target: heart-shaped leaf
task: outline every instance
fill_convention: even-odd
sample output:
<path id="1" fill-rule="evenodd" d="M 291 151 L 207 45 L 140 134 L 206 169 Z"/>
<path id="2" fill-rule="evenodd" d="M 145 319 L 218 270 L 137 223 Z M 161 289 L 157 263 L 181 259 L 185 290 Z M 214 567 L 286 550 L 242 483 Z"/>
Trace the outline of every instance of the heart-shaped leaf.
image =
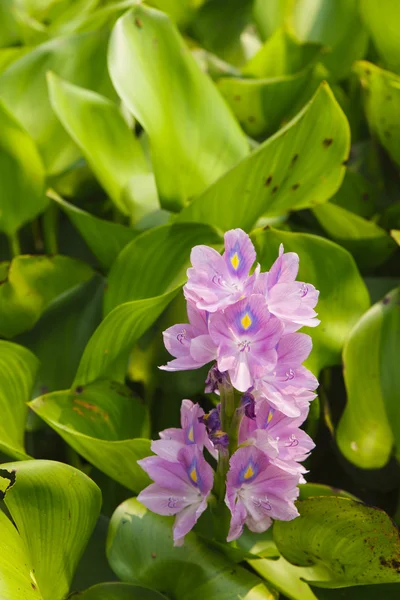
<path id="1" fill-rule="evenodd" d="M 46 256 L 29 256 L 15 257 L 11 263 L 2 263 L 4 277 L 0 284 L 0 335 L 4 337 L 12 337 L 33 327 L 49 304 L 68 290 L 90 279 L 93 275 L 93 271 L 86 263 L 67 257 L 59 255 L 50 257 Z"/>
<path id="2" fill-rule="evenodd" d="M 313 340 L 313 350 L 308 363 L 310 367 L 317 374 L 322 367 L 341 363 L 341 351 L 351 329 L 369 306 L 368 292 L 351 255 L 342 247 L 321 237 L 300 233 L 294 233 L 267 228 L 267 230 L 256 230 L 252 236 L 257 250 L 257 257 L 263 270 L 269 270 L 278 255 L 279 244 L 282 243 L 286 252 L 296 251 L 300 258 L 299 280 L 311 283 L 320 291 L 319 301 L 317 306 L 318 318 L 322 321 L 318 327 L 306 330 Z"/>
<path id="3" fill-rule="evenodd" d="M 194 533 L 186 535 L 184 547 L 174 548 L 172 544 L 172 519 L 158 516 L 149 512 L 134 498 L 123 503 L 115 512 L 111 520 L 107 544 L 107 554 L 112 568 L 122 580 L 139 585 L 150 586 L 177 600 L 238 600 L 242 598 L 249 600 L 272 600 L 276 597 L 256 576 L 231 562 L 221 554 L 210 548 L 198 539 Z"/>
<path id="4" fill-rule="evenodd" d="M 208 223 L 226 230 L 236 226 L 247 230 L 252 228 L 259 217 L 264 214 L 272 216 L 282 214 L 290 210 L 298 210 L 322 203 L 335 193 L 342 181 L 345 170 L 343 163 L 348 157 L 350 138 L 349 127 L 346 119 L 327 84 L 322 84 L 315 96 L 289 124 L 263 143 L 251 154 L 213 184 L 180 213 L 178 220 Z"/>
<path id="5" fill-rule="evenodd" d="M 101 381 L 87 386 L 80 386 L 74 390 L 50 393 L 38 398 L 28 405 L 57 432 L 80 454 L 99 469 L 126 487 L 136 492 L 140 491 L 150 482 L 147 476 L 137 464 L 138 460 L 150 454 L 150 441 L 142 438 L 148 436 L 148 414 L 146 409 L 128 388 L 115 382 Z"/>
<path id="6" fill-rule="evenodd" d="M 31 397 L 36 375 L 39 365 L 37 358 L 26 348 L 11 342 L 0 340 L 0 377 L 1 381 L 0 394 L 0 412 L 2 416 L 0 422 L 0 450 L 10 456 L 17 459 L 28 458 L 24 446 L 24 433 L 28 409 L 26 404 Z"/>
<path id="7" fill-rule="evenodd" d="M 44 170 L 40 156 L 34 143 L 28 134 L 1 102 L 0 104 L 0 127 L 2 133 L 0 137 L 0 178 L 2 183 L 0 201 L 0 231 L 12 236 L 25 223 L 43 211 L 48 202 L 44 194 Z"/>
<path id="8" fill-rule="evenodd" d="M 344 587 L 359 584 L 370 584 L 400 582 L 399 559 L 399 535 L 396 527 L 388 516 L 382 510 L 370 507 L 346 498 L 334 497 L 315 497 L 296 503 L 301 517 L 289 522 L 279 521 L 274 522 L 274 538 L 281 553 L 292 564 L 307 568 L 307 573 L 302 576 L 306 580 L 322 587 Z"/>
<path id="9" fill-rule="evenodd" d="M 184 44 L 176 29 L 166 15 L 158 11 L 139 5 L 120 18 L 115 26 L 110 39 L 109 58 L 110 74 L 115 87 L 121 98 L 149 135 L 152 159 L 161 204 L 167 209 L 178 210 L 187 203 L 190 197 L 201 192 L 212 182 L 248 153 L 248 144 L 238 125 L 210 80 L 201 70 Z M 193 121 L 194 110 L 197 117 Z"/>
<path id="10" fill-rule="evenodd" d="M 400 457 L 400 414 L 399 405 L 400 375 L 398 367 L 398 358 L 400 351 L 400 341 L 398 333 L 400 325 L 399 303 L 400 299 L 400 287 L 388 294 L 363 315 L 351 332 L 343 350 L 344 375 L 347 392 L 347 405 L 337 428 L 337 441 L 340 449 L 347 459 L 362 468 L 380 468 L 386 464 L 390 457 L 394 437 Z"/>
<path id="11" fill-rule="evenodd" d="M 119 253 L 126 245 L 129 242 L 137 236 L 138 232 L 115 222 L 103 220 L 65 201 L 52 189 L 48 194 L 64 211 L 84 239 L 90 249 L 105 269 L 109 269 L 117 257 Z"/>
<path id="12" fill-rule="evenodd" d="M 99 181 L 120 211 L 130 216 L 132 221 L 137 221 L 143 216 L 159 208 L 154 179 L 140 142 L 132 133 L 117 106 L 108 99 L 93 92 L 71 84 L 52 74 L 48 74 L 50 101 L 53 109 L 65 128 L 79 147 Z"/>
<path id="13" fill-rule="evenodd" d="M 0 576 L 0 590 L 8 600 L 19 600 L 23 598 L 34 598 L 46 600 L 62 600 L 67 593 L 75 570 L 82 553 L 93 529 L 100 511 L 101 495 L 99 488 L 83 473 L 65 464 L 50 461 L 36 460 L 2 464 L 0 471 L 0 485 L 4 491 L 4 501 L 17 528 L 12 535 L 10 526 L 2 527 L 0 562 L 4 561 L 8 572 L 4 578 Z M 21 595 L 18 585 L 21 579 L 25 589 L 29 589 L 28 580 L 32 594 Z M 8 566 L 7 548 L 14 553 L 15 564 Z M 11 566 L 18 573 L 18 577 L 10 577 Z M 3 514 L 0 510 L 0 518 L 4 521 Z M 20 537 L 18 543 L 16 537 Z"/>

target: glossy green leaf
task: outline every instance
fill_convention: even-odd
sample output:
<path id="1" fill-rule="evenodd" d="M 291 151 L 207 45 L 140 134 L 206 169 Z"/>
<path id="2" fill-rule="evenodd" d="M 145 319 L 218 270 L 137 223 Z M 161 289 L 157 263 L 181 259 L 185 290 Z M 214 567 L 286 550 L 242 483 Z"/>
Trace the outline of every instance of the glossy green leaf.
<path id="1" fill-rule="evenodd" d="M 400 453 L 400 418 L 399 403 L 400 375 L 398 367 L 398 358 L 400 350 L 400 339 L 398 334 L 400 325 L 399 303 L 400 297 L 400 288 L 389 293 L 379 302 L 374 305 L 357 323 L 347 341 L 343 351 L 344 375 L 347 392 L 347 405 L 337 429 L 337 441 L 340 449 L 347 459 L 362 468 L 379 468 L 384 466 L 390 458 L 393 442 L 393 433 Z"/>
<path id="2" fill-rule="evenodd" d="M 357 501 L 359 499 L 354 496 L 348 492 L 335 487 L 322 484 L 312 483 L 308 483 L 299 485 L 299 492 L 300 490 L 299 499 L 304 500 L 316 496 L 338 496 L 352 499 Z"/>
<path id="3" fill-rule="evenodd" d="M 174 549 L 172 539 L 172 519 L 158 516 L 149 512 L 134 498 L 123 503 L 115 512 L 111 520 L 107 546 L 107 554 L 112 568 L 123 581 L 146 586 L 150 586 L 177 600 L 237 600 L 241 599 L 252 600 L 273 600 L 275 596 L 260 579 L 251 573 L 229 561 L 221 554 L 209 548 L 192 533 L 186 535 L 184 547 Z"/>
<path id="4" fill-rule="evenodd" d="M 93 271 L 87 264 L 71 258 L 59 255 L 53 256 L 19 256 L 13 259 L 11 263 L 3 263 L 5 275 L 0 284 L 0 335 L 4 337 L 12 337 L 33 327 L 49 304 L 68 290 L 93 277 Z"/>
<path id="5" fill-rule="evenodd" d="M 14 234 L 22 225 L 44 210 L 48 202 L 44 194 L 44 171 L 41 159 L 34 142 L 10 112 L 0 102 L 0 126 L 2 133 L 0 140 L 0 178 L 2 182 L 0 196 L 0 231 L 10 235 Z"/>
<path id="6" fill-rule="evenodd" d="M 276 131 L 289 113 L 293 113 L 293 100 L 300 98 L 307 94 L 302 105 L 308 101 L 319 85 L 310 81 L 311 71 L 305 70 L 297 74 L 267 79 L 231 78 L 222 78 L 218 80 L 218 87 L 247 134 L 256 138 L 269 135 Z"/>
<path id="7" fill-rule="evenodd" d="M 19 459 L 27 458 L 24 446 L 24 433 L 28 409 L 26 403 L 30 400 L 39 363 L 36 357 L 26 348 L 11 342 L 0 340 L 0 378 L 1 382 L 0 393 L 0 412 L 2 416 L 0 423 L 0 450 L 9 456 Z"/>
<path id="8" fill-rule="evenodd" d="M 122 583 L 104 583 L 95 586 L 79 594 L 79 600 L 166 600 L 165 596 L 149 588 Z"/>
<path id="9" fill-rule="evenodd" d="M 190 197 L 201 192 L 214 180 L 248 153 L 248 144 L 238 125 L 212 83 L 196 63 L 169 19 L 161 12 L 138 5 L 118 20 L 111 36 L 109 54 L 109 70 L 115 87 L 121 98 L 149 135 L 152 160 L 161 203 L 165 208 L 178 210 L 187 203 Z"/>
<path id="10" fill-rule="evenodd" d="M 362 268 L 367 268 L 372 269 L 378 266 L 384 262 L 392 255 L 396 248 L 396 244 L 385 231 L 374 222 L 365 219 L 339 206 L 329 203 L 313 208 L 313 213 L 329 237 L 352 253 L 358 265 Z"/>
<path id="11" fill-rule="evenodd" d="M 157 319 L 179 291 L 180 287 L 156 297 L 122 303 L 109 313 L 96 330 L 90 340 L 82 357 L 74 383 L 77 386 L 92 382 L 99 378 L 108 378 L 118 381 L 123 381 L 127 370 L 129 355 L 135 343 Z"/>
<path id="12" fill-rule="evenodd" d="M 361 20 L 358 0 L 326 0 L 322 1 L 308 0 L 295 0 L 294 6 L 288 21 L 297 36 L 300 40 L 320 43 L 332 50 L 324 59 L 324 63 L 337 78 L 342 78 L 349 74 L 353 61 L 363 58 L 367 48 L 368 36 Z"/>
<path id="13" fill-rule="evenodd" d="M 265 558 L 247 561 L 255 572 L 286 597 L 292 600 L 318 600 L 310 586 L 303 580 L 304 572 L 304 568 L 290 564 L 282 555 L 276 560 L 265 559 Z"/>
<path id="14" fill-rule="evenodd" d="M 292 251 L 297 252 L 300 258 L 299 280 L 311 283 L 320 291 L 319 301 L 317 306 L 318 318 L 322 321 L 318 327 L 306 329 L 313 339 L 313 350 L 308 363 L 316 374 L 322 367 L 341 363 L 341 350 L 352 328 L 369 306 L 369 296 L 364 283 L 350 254 L 340 246 L 321 237 L 307 234 L 268 229 L 266 230 L 256 230 L 252 236 L 257 250 L 257 257 L 263 270 L 269 270 L 278 255 L 279 244 L 282 243 L 286 252 Z"/>
<path id="15" fill-rule="evenodd" d="M 129 489 L 138 492 L 149 484 L 149 478 L 137 464 L 138 460 L 150 454 L 150 441 L 142 438 L 148 436 L 148 413 L 144 405 L 123 385 L 109 381 L 100 381 L 87 386 L 80 386 L 72 390 L 56 392 L 44 395 L 29 404 L 30 408 L 58 433 L 82 456 L 102 471 Z"/>
<path id="16" fill-rule="evenodd" d="M 289 522 L 278 521 L 274 522 L 274 538 L 280 551 L 286 559 L 295 565 L 301 566 L 307 569 L 307 574 L 302 575 L 304 579 L 322 587 L 344 587 L 359 584 L 370 584 L 400 582 L 400 574 L 398 568 L 399 544 L 398 530 L 387 514 L 383 511 L 346 498 L 332 497 L 316 497 L 296 503 L 301 517 Z"/>
<path id="17" fill-rule="evenodd" d="M 68 216 L 102 266 L 108 270 L 115 260 L 122 249 L 132 240 L 138 235 L 138 232 L 115 222 L 103 220 L 65 201 L 55 192 L 52 190 L 47 193 L 62 209 Z"/>
<path id="18" fill-rule="evenodd" d="M 310 42 L 302 43 L 288 31 L 284 28 L 280 28 L 270 37 L 260 49 L 246 64 L 241 71 L 247 76 L 258 78 L 275 78 L 287 75 L 294 75 L 298 73 L 316 62 L 321 55 L 323 49 L 321 44 Z"/>
<path id="19" fill-rule="evenodd" d="M 80 151 L 62 126 L 51 108 L 47 90 L 46 73 L 50 70 L 78 85 L 107 94 L 111 94 L 111 87 L 106 68 L 106 49 L 108 37 L 107 29 L 103 30 L 59 38 L 40 45 L 18 60 L 12 63 L 8 69 L 0 75 L 0 98 L 6 106 L 17 118 L 37 143 L 42 156 L 47 174 L 54 175 L 62 172 L 79 158 Z"/>
<path id="20" fill-rule="evenodd" d="M 52 74 L 48 75 L 50 101 L 53 109 L 65 128 L 79 147 L 96 176 L 110 197 L 121 212 L 130 216 L 132 221 L 136 221 L 145 215 L 159 208 L 154 178 L 146 159 L 139 139 L 133 135 L 116 104 L 94 92 L 73 85 Z"/>
<path id="21" fill-rule="evenodd" d="M 265 0 L 254 0 L 253 13 L 255 22 L 260 33 L 263 39 L 267 39 L 282 25 L 292 9 L 295 0 L 270 0 L 266 3 Z"/>
<path id="22" fill-rule="evenodd" d="M 348 157 L 349 147 L 349 129 L 347 121 L 328 86 L 324 83 L 310 102 L 289 124 L 259 146 L 255 151 L 217 181 L 180 213 L 178 221 L 194 221 L 208 223 L 226 230 L 236 226 L 249 230 L 261 215 L 274 216 L 292 210 L 297 210 L 325 202 L 339 187 L 344 175 L 343 161 Z"/>
<path id="23" fill-rule="evenodd" d="M 185 282 L 191 249 L 196 245 L 201 244 L 213 245 L 222 243 L 221 235 L 212 227 L 200 224 L 181 224 L 177 223 L 154 228 L 142 234 L 130 243 L 122 250 L 110 271 L 108 279 L 108 286 L 105 296 L 104 310 L 106 315 L 115 307 L 124 302 L 157 296 L 170 290 Z"/>
<path id="24" fill-rule="evenodd" d="M 239 65 L 246 61 L 245 50 L 241 36 L 246 26 L 250 23 L 252 10 L 253 0 L 225 0 L 222 2 L 205 2 L 196 15 L 191 28 L 195 37 L 200 41 L 201 46 L 233 65 Z"/>
<path id="25" fill-rule="evenodd" d="M 378 3 L 374 0 L 361 0 L 360 5 L 361 14 L 376 47 L 389 69 L 400 72 L 400 42 L 398 32 L 398 25 L 400 18 L 400 4 L 395 0 L 383 0 Z"/>
<path id="26" fill-rule="evenodd" d="M 337 205 L 362 217 L 367 218 L 371 218 L 375 211 L 379 194 L 372 182 L 368 180 L 358 172 L 347 169 L 343 182 L 337 193 L 330 199 L 330 203 Z"/>
<path id="27" fill-rule="evenodd" d="M 20 555 L 15 557 L 22 560 L 22 548 L 24 548 L 24 560 L 17 565 L 20 575 L 26 573 L 24 580 L 31 578 L 31 589 L 37 594 L 23 595 L 18 588 L 18 579 L 0 582 L 9 594 L 2 597 L 8 600 L 20 600 L 31 597 L 46 600 L 62 600 L 68 592 L 71 581 L 78 562 L 92 531 L 100 511 L 101 495 L 99 488 L 83 473 L 65 464 L 50 461 L 36 460 L 24 462 L 3 464 L 0 473 L 0 484 L 8 483 L 4 500 L 20 535 L 21 543 L 15 550 Z"/>
<path id="28" fill-rule="evenodd" d="M 17 342 L 30 349 L 41 360 L 34 389 L 33 398 L 50 391 L 61 390 L 69 388 L 73 382 L 83 351 L 93 332 L 101 321 L 104 280 L 100 275 L 95 275 L 92 279 L 66 292 L 56 299 L 44 313 L 32 330 L 26 332 L 17 338 Z"/>
<path id="29" fill-rule="evenodd" d="M 360 78 L 361 84 L 364 90 L 364 102 L 366 115 L 371 132 L 375 134 L 382 145 L 388 152 L 394 161 L 400 165 L 400 145 L 398 133 L 400 126 L 400 76 L 394 74 L 383 70 L 369 62 L 361 61 L 355 64 L 354 70 Z"/>
<path id="30" fill-rule="evenodd" d="M 173 21 L 177 23 L 181 27 L 186 26 L 191 20 L 195 14 L 197 9 L 208 0 L 149 0 L 147 4 L 156 8 L 163 12 L 167 13 Z"/>
<path id="31" fill-rule="evenodd" d="M 0 543 L 0 600 L 44 600 L 37 587 L 33 572 L 33 568 L 28 556 L 28 551 L 17 530 L 5 513 L 0 510 L 0 526 L 1 530 Z"/>

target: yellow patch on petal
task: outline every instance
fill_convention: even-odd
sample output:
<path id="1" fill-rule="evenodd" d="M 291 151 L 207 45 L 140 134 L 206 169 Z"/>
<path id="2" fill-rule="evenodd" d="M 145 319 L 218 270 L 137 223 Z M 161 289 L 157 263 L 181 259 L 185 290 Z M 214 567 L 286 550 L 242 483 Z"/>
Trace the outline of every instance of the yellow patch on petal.
<path id="1" fill-rule="evenodd" d="M 273 417 L 273 411 L 269 411 L 269 413 L 267 419 L 267 420 L 268 425 L 271 421 Z"/>
<path id="2" fill-rule="evenodd" d="M 191 426 L 188 433 L 188 439 L 190 442 L 194 442 L 194 433 L 193 426 Z"/>
<path id="3" fill-rule="evenodd" d="M 231 257 L 230 261 L 234 269 L 237 270 L 239 266 L 240 262 L 239 256 L 238 255 L 236 251 L 232 257 Z"/>
<path id="4" fill-rule="evenodd" d="M 251 465 L 248 465 L 248 466 L 244 474 L 244 479 L 247 480 L 251 478 L 254 474 L 254 471 Z"/>
<path id="5" fill-rule="evenodd" d="M 250 327 L 252 323 L 252 319 L 250 317 L 248 313 L 246 313 L 243 317 L 242 316 L 241 323 L 244 329 L 246 330 Z"/>
<path id="6" fill-rule="evenodd" d="M 189 475 L 191 479 L 194 483 L 197 483 L 198 481 L 198 477 L 196 467 L 193 467 L 190 472 Z"/>

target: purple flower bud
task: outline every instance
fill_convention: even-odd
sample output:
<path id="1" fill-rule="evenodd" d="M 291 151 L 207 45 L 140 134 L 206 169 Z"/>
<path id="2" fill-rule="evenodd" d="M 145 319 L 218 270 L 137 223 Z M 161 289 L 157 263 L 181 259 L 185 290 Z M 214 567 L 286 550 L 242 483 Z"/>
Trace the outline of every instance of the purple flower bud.
<path id="1" fill-rule="evenodd" d="M 244 409 L 245 414 L 248 418 L 253 420 L 256 418 L 255 407 L 255 399 L 253 395 L 249 392 L 247 392 L 242 396 L 241 401 L 241 408 Z"/>
<path id="2" fill-rule="evenodd" d="M 228 434 L 220 430 L 218 430 L 210 434 L 210 439 L 216 448 L 221 448 L 225 449 L 228 447 L 229 443 L 229 438 Z"/>
<path id="3" fill-rule="evenodd" d="M 215 364 L 209 371 L 205 383 L 205 393 L 213 393 L 218 392 L 219 385 L 221 385 L 224 383 L 228 384 L 229 382 L 227 372 L 220 372 Z"/>

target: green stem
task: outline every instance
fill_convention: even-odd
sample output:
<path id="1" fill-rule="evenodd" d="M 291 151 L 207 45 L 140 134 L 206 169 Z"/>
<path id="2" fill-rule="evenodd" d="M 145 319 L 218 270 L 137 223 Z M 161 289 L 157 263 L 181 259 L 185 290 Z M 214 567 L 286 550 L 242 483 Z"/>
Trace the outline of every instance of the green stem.
<path id="1" fill-rule="evenodd" d="M 53 255 L 58 253 L 57 231 L 58 211 L 58 207 L 52 202 L 44 213 L 43 218 L 43 223 L 44 243 L 45 249 L 47 254 Z"/>
<path id="2" fill-rule="evenodd" d="M 21 248 L 18 235 L 18 231 L 14 233 L 9 235 L 9 237 L 10 249 L 13 257 L 19 256 L 21 253 Z"/>

